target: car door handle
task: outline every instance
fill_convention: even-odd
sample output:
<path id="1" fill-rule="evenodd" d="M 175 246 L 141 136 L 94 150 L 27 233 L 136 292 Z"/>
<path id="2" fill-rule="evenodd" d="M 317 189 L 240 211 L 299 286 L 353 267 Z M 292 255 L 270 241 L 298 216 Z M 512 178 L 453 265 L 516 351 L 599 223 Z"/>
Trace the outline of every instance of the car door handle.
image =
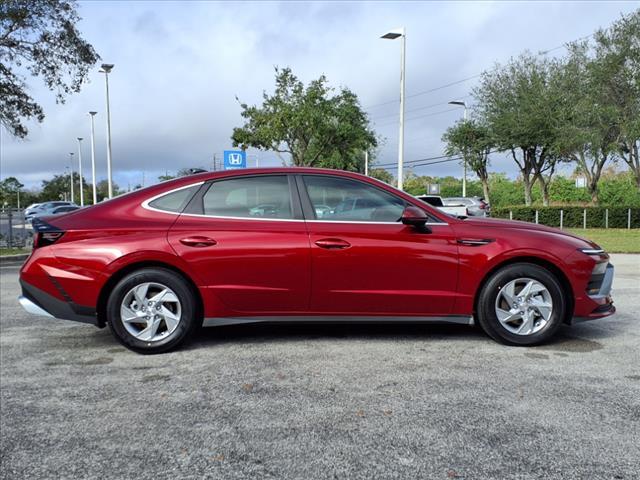
<path id="1" fill-rule="evenodd" d="M 217 244 L 215 240 L 207 237 L 201 236 L 195 236 L 183 238 L 179 240 L 183 245 L 193 247 L 202 247 L 213 246 Z"/>
<path id="2" fill-rule="evenodd" d="M 335 238 L 326 238 L 315 241 L 316 245 L 322 248 L 329 249 L 343 249 L 350 248 L 351 244 L 341 239 Z"/>

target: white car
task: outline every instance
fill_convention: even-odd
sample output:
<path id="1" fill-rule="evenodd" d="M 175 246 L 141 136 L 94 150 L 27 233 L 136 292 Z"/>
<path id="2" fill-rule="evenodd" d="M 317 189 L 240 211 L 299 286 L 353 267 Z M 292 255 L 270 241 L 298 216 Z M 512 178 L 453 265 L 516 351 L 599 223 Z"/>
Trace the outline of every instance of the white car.
<path id="1" fill-rule="evenodd" d="M 446 213 L 452 215 L 456 217 L 463 217 L 468 216 L 467 207 L 461 204 L 459 205 L 445 205 L 441 197 L 434 195 L 420 195 L 415 197 L 416 198 L 432 206 L 433 206 Z"/>
<path id="2" fill-rule="evenodd" d="M 52 201 L 40 204 L 29 212 L 25 211 L 25 219 L 29 222 L 33 220 L 33 218 L 43 216 L 50 215 L 52 211 L 59 207 L 66 206 L 76 206 L 73 202 L 65 201 Z"/>

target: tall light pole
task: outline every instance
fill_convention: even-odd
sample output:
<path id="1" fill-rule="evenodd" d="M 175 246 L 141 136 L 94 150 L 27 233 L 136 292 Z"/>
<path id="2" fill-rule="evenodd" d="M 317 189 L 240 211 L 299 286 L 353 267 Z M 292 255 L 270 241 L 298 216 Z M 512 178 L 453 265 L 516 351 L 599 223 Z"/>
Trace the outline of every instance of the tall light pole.
<path id="1" fill-rule="evenodd" d="M 69 166 L 65 166 L 65 170 L 66 174 L 69 174 Z M 64 192 L 64 200 L 67 201 L 67 192 Z"/>
<path id="2" fill-rule="evenodd" d="M 94 116 L 98 113 L 95 111 L 91 111 L 89 112 L 91 124 L 91 157 L 92 179 L 92 184 L 93 204 L 95 205 L 97 202 L 97 191 L 96 180 L 95 157 L 95 131 Z"/>
<path id="3" fill-rule="evenodd" d="M 73 166 L 73 157 L 74 153 L 70 151 L 69 155 L 70 159 L 70 189 L 71 201 L 73 204 L 75 199 L 74 196 L 74 188 L 73 173 L 74 175 Z"/>
<path id="4" fill-rule="evenodd" d="M 101 67 L 100 72 L 105 74 L 106 96 L 107 133 L 107 170 L 108 192 L 108 197 L 113 198 L 112 166 L 111 137 L 110 108 L 108 74 L 110 73 L 114 66 L 113 64 L 102 64 Z"/>
<path id="5" fill-rule="evenodd" d="M 368 154 L 368 150 L 365 150 L 365 176 L 368 176 L 369 172 L 368 174 L 369 161 Z"/>
<path id="6" fill-rule="evenodd" d="M 403 171 L 404 149 L 404 124 L 405 102 L 405 61 L 406 39 L 406 32 L 404 27 L 403 27 L 389 31 L 380 38 L 393 40 L 398 38 L 402 38 L 401 51 L 401 64 L 400 87 L 400 109 L 399 132 L 398 163 L 398 189 L 403 190 Z"/>
<path id="7" fill-rule="evenodd" d="M 463 175 L 462 192 L 462 196 L 466 198 L 466 187 L 467 167 L 466 156 L 463 155 Z M 461 101 L 450 101 L 449 104 L 454 105 L 461 106 L 464 108 L 463 119 L 466 124 L 467 118 L 467 106 L 465 102 Z"/>
<path id="8" fill-rule="evenodd" d="M 80 202 L 80 206 L 83 207 L 84 205 L 83 183 L 82 164 L 82 153 L 81 141 L 84 139 L 81 137 L 77 137 L 78 143 L 78 151 L 79 171 L 78 169 L 79 175 L 79 186 Z"/>

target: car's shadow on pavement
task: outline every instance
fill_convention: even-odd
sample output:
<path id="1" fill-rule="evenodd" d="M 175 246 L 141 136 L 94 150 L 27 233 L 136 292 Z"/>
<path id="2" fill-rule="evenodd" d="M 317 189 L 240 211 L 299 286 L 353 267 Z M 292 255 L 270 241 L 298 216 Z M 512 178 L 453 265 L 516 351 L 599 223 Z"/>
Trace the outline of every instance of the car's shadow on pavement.
<path id="1" fill-rule="evenodd" d="M 186 349 L 195 349 L 224 344 L 243 343 L 265 343 L 302 342 L 332 340 L 365 340 L 371 342 L 400 342 L 404 341 L 447 342 L 459 343 L 463 342 L 484 343 L 491 345 L 498 345 L 477 326 L 470 326 L 447 324 L 367 323 L 350 324 L 332 323 L 316 324 L 312 323 L 294 324 L 270 323 L 258 323 L 228 326 L 203 328 L 196 333 Z M 544 344 L 530 348 L 558 352 L 584 353 L 602 349 L 602 343 L 575 335 L 575 329 L 569 326 L 562 326 L 553 339 Z M 503 347 L 508 348 L 529 348 L 527 347 Z"/>
<path id="2" fill-rule="evenodd" d="M 370 324 L 364 323 L 354 324 L 328 323 L 316 324 L 312 323 L 292 324 L 273 323 L 269 322 L 228 326 L 203 328 L 196 332 L 193 340 L 188 348 L 195 348 L 206 347 L 210 345 L 239 342 L 246 343 L 259 343 L 304 342 L 318 340 L 356 340 L 379 341 L 428 340 L 461 340 L 482 341 L 489 340 L 479 328 L 460 325 L 414 324 L 391 323 L 385 324 L 374 323 Z"/>

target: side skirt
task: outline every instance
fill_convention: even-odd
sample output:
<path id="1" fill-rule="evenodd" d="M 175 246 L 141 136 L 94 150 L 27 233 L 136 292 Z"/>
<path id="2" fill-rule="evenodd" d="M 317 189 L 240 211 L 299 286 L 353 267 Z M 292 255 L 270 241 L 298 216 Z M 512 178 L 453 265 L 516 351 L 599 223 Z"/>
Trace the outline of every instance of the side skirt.
<path id="1" fill-rule="evenodd" d="M 459 316 L 455 315 L 447 316 L 431 316 L 425 317 L 403 316 L 392 317 L 386 316 L 311 316 L 266 316 L 244 317 L 222 317 L 204 318 L 203 327 L 222 326 L 255 323 L 276 323 L 280 324 L 295 323 L 400 323 L 424 323 L 474 325 L 474 320 L 472 316 Z"/>

